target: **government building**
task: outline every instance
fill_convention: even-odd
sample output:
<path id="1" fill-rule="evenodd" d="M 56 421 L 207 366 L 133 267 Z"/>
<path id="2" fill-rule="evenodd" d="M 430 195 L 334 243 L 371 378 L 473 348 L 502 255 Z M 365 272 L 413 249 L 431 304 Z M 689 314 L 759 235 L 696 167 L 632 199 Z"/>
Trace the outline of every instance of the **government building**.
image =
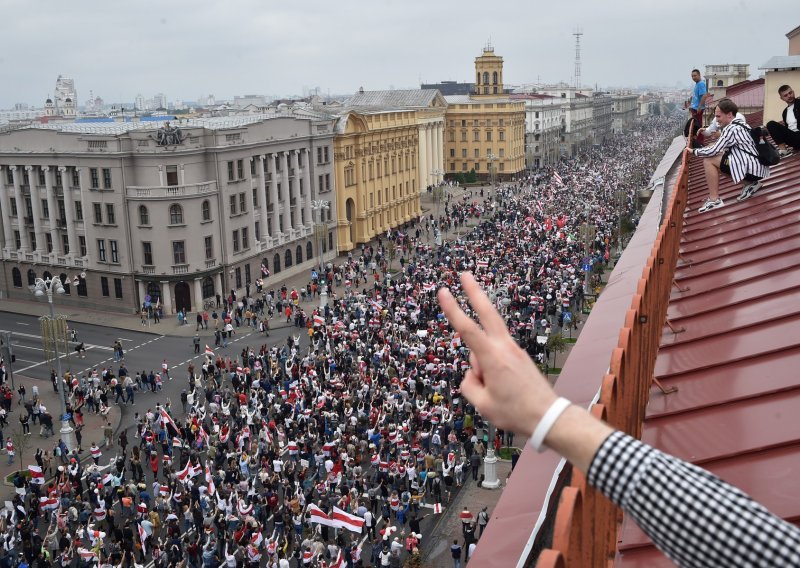
<path id="1" fill-rule="evenodd" d="M 362 89 L 346 101 L 336 120 L 334 141 L 339 251 L 348 251 L 382 233 L 419 217 L 421 213 L 420 195 L 421 190 L 442 181 L 444 173 L 443 153 L 445 100 L 437 90 L 412 90 L 366 91 Z"/>
<path id="2" fill-rule="evenodd" d="M 102 123 L 47 123 L 0 132 L 0 252 L 2 297 L 32 299 L 31 287 L 37 277 L 60 276 L 67 286 L 63 304 L 132 313 L 148 302 L 162 304 L 165 313 L 199 310 L 213 298 L 255 289 L 256 280 L 264 278 L 264 288 L 280 287 L 282 277 L 315 267 L 321 255 L 336 250 L 336 212 L 333 155 L 334 119 L 279 113 L 184 120 L 174 124 L 137 121 Z M 330 207 L 322 208 L 314 200 L 330 201 Z"/>
<path id="3" fill-rule="evenodd" d="M 511 99 L 505 93 L 503 81 L 503 58 L 494 54 L 493 46 L 485 46 L 482 55 L 475 58 L 475 85 L 471 94 L 446 96 L 447 108 L 446 114 L 445 173 L 451 175 L 468 172 L 474 169 L 479 179 L 493 181 L 508 180 L 525 169 L 525 101 Z"/>

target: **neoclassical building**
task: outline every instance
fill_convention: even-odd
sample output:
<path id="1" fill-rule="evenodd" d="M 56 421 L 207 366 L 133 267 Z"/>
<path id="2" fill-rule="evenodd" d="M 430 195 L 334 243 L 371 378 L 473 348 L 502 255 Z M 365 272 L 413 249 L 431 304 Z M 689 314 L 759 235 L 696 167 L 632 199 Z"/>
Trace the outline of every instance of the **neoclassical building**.
<path id="1" fill-rule="evenodd" d="M 193 119 L 172 125 L 136 122 L 44 124 L 0 133 L 0 257 L 3 261 L 0 288 L 7 297 L 30 298 L 34 278 L 59 275 L 70 284 L 60 303 L 133 313 L 146 302 L 160 302 L 168 314 L 180 309 L 196 311 L 217 294 L 227 296 L 232 289 L 240 294 L 270 270 L 265 287 L 279 286 L 281 278 L 316 265 L 320 252 L 336 251 L 332 120 L 277 113 L 236 118 Z M 331 207 L 320 221 L 311 207 L 314 199 L 331 201 Z M 315 221 L 323 225 L 314 236 Z"/>
<path id="2" fill-rule="evenodd" d="M 420 190 L 441 181 L 444 173 L 443 151 L 445 101 L 437 90 L 360 91 L 346 101 L 337 119 L 334 137 L 338 220 L 338 238 L 339 250 L 350 250 L 379 234 L 421 215 Z"/>
<path id="3" fill-rule="evenodd" d="M 503 80 L 503 59 L 494 53 L 493 47 L 487 46 L 475 61 L 476 82 L 473 93 L 469 95 L 456 95 L 445 97 L 447 104 L 446 120 L 445 171 L 449 174 L 464 173 L 474 169 L 480 179 L 509 179 L 525 169 L 525 105 L 523 101 L 512 99 L 505 95 Z"/>

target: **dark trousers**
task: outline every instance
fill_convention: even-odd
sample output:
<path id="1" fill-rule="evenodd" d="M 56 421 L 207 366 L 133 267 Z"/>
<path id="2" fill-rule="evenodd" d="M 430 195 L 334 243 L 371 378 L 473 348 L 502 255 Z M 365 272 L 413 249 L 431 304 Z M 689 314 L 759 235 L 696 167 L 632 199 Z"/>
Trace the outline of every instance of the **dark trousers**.
<path id="1" fill-rule="evenodd" d="M 776 144 L 785 144 L 794 148 L 795 149 L 800 149 L 800 132 L 793 131 L 783 124 L 775 121 L 769 121 L 766 126 L 767 129 L 770 135 Z"/>

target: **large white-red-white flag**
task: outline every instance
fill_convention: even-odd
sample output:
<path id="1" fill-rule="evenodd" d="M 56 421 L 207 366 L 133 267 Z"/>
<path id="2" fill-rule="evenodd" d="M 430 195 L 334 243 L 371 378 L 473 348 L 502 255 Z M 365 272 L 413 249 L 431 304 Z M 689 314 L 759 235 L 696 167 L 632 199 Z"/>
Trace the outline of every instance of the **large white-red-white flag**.
<path id="1" fill-rule="evenodd" d="M 563 180 L 557 171 L 556 173 L 555 170 L 553 175 L 555 180 L 560 186 L 564 186 L 564 184 Z"/>
<path id="2" fill-rule="evenodd" d="M 28 471 L 30 474 L 31 479 L 30 482 L 36 484 L 43 485 L 45 481 L 44 474 L 41 467 L 37 465 L 28 465 Z"/>
<path id="3" fill-rule="evenodd" d="M 138 530 L 138 532 L 142 549 L 142 554 L 145 555 L 146 551 L 145 542 L 147 538 L 147 536 L 146 532 L 140 523 L 137 524 Z"/>
<path id="4" fill-rule="evenodd" d="M 335 528 L 340 528 L 340 525 L 333 519 L 314 504 L 309 504 L 307 510 L 309 517 L 309 522 L 323 525 Z"/>
<path id="5" fill-rule="evenodd" d="M 357 515 L 350 514 L 334 506 L 333 511 L 331 516 L 333 520 L 339 524 L 341 528 L 347 529 L 352 532 L 361 533 L 365 522 L 363 518 Z"/>
<path id="6" fill-rule="evenodd" d="M 165 425 L 168 424 L 173 428 L 176 433 L 180 433 L 179 429 L 170 415 L 162 407 L 161 412 L 161 417 Z"/>

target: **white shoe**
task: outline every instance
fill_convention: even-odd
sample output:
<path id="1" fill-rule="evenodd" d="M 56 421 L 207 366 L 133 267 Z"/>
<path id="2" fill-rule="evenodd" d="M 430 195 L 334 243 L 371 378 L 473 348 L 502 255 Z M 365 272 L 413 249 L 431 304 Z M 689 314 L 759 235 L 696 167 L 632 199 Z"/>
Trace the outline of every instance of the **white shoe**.
<path id="1" fill-rule="evenodd" d="M 725 205 L 722 199 L 719 198 L 715 200 L 707 200 L 704 205 L 699 208 L 698 211 L 700 213 L 704 213 L 713 209 L 719 208 Z"/>

